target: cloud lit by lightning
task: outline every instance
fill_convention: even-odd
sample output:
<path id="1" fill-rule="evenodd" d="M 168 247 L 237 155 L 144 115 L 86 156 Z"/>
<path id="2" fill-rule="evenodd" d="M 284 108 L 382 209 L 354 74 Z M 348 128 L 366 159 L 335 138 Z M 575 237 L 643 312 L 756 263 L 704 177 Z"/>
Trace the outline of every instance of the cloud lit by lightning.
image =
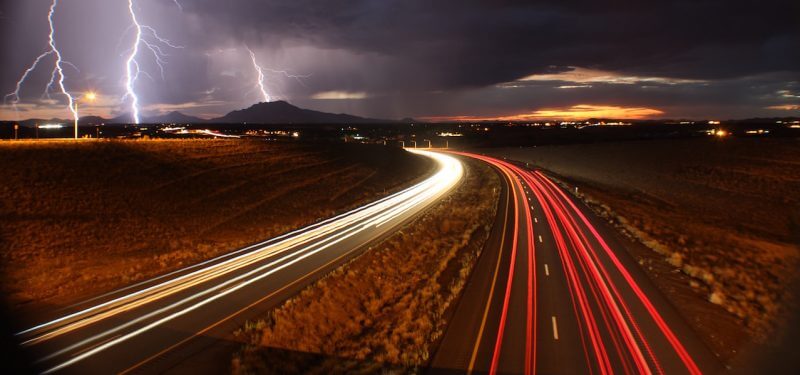
<path id="1" fill-rule="evenodd" d="M 123 100 L 130 99 L 131 107 L 131 114 L 135 124 L 140 123 L 139 108 L 139 98 L 135 91 L 135 84 L 140 74 L 148 74 L 142 70 L 137 57 L 143 48 L 148 50 L 152 53 L 154 60 L 160 71 L 162 79 L 164 79 L 164 65 L 166 55 L 162 48 L 164 46 L 174 48 L 183 48 L 160 36 L 153 27 L 143 24 L 138 20 L 133 0 L 128 0 L 128 8 L 130 15 L 135 37 L 126 60 L 125 94 Z M 175 3 L 181 9 L 183 8 L 176 0 Z"/>
<path id="2" fill-rule="evenodd" d="M 74 67 L 74 65 L 64 60 L 59 49 L 57 48 L 55 40 L 55 31 L 53 17 L 59 0 L 53 0 L 49 9 L 48 18 L 49 29 L 48 40 L 49 49 L 38 56 L 26 70 L 16 84 L 15 89 L 12 93 L 6 95 L 4 101 L 10 98 L 16 112 L 16 105 L 20 100 L 20 91 L 25 81 L 43 59 L 51 55 L 55 56 L 55 61 L 50 80 L 46 86 L 43 95 L 49 98 L 49 93 L 53 90 L 53 86 L 57 86 L 59 92 L 67 98 L 69 111 L 72 113 L 73 119 L 77 121 L 78 117 L 78 113 L 76 104 L 71 94 L 67 91 L 64 83 L 65 77 L 63 69 L 63 65 L 68 65 Z"/>

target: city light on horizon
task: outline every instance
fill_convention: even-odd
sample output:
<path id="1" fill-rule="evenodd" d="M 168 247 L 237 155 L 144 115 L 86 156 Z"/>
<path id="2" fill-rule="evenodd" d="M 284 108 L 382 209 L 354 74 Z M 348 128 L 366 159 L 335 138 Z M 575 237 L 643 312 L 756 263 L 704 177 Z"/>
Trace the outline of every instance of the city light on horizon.
<path id="1" fill-rule="evenodd" d="M 592 118 L 607 118 L 637 120 L 656 118 L 665 114 L 665 112 L 657 109 L 638 107 L 627 107 L 603 105 L 581 104 L 565 108 L 545 108 L 526 113 L 512 115 L 490 116 L 441 116 L 423 117 L 421 118 L 428 121 L 455 122 L 482 122 L 486 121 L 499 122 L 514 122 L 548 120 L 584 120 Z"/>

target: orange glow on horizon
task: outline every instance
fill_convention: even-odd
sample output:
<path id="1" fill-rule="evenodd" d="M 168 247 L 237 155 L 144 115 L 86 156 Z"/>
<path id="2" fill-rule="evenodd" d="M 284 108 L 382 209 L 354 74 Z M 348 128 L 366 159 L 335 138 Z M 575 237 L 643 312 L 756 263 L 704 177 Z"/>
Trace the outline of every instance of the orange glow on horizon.
<path id="1" fill-rule="evenodd" d="M 766 107 L 768 109 L 777 110 L 796 111 L 800 111 L 800 104 L 788 104 L 784 105 L 778 105 Z"/>
<path id="2" fill-rule="evenodd" d="M 423 120 L 430 121 L 463 121 L 468 122 L 491 121 L 506 121 L 510 122 L 529 121 L 548 119 L 573 120 L 582 120 L 590 118 L 638 119 L 643 119 L 665 114 L 661 110 L 643 107 L 626 107 L 581 104 L 563 108 L 550 108 L 540 109 L 532 112 L 513 115 L 489 117 L 471 116 L 440 116 L 422 117 Z"/>

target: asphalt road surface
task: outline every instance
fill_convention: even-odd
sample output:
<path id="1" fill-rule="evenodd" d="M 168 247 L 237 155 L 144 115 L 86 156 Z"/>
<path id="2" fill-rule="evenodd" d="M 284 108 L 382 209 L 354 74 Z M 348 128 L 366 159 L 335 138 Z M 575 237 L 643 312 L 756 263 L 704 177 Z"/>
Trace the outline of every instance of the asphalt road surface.
<path id="1" fill-rule="evenodd" d="M 56 313 L 49 319 L 19 332 L 17 338 L 25 351 L 34 361 L 34 371 L 41 372 L 107 373 L 132 372 L 163 372 L 173 369 L 186 359 L 194 357 L 223 340 L 247 320 L 258 316 L 363 250 L 371 243 L 391 233 L 451 190 L 462 179 L 463 169 L 461 162 L 450 156 L 438 153 L 411 150 L 436 160 L 439 169 L 425 180 L 405 190 L 341 215 L 281 236 L 184 269 L 103 295 Z M 212 367 L 199 372 L 215 372 Z M 221 371 L 227 367 L 223 359 Z"/>
<path id="2" fill-rule="evenodd" d="M 431 372 L 584 374 L 637 373 L 649 374 L 716 373 L 722 370 L 721 365 L 669 302 L 657 289 L 612 234 L 613 229 L 541 173 L 502 160 L 475 154 L 462 154 L 488 162 L 502 174 L 505 184 L 494 229 L 458 304 L 448 327 L 432 360 Z"/>

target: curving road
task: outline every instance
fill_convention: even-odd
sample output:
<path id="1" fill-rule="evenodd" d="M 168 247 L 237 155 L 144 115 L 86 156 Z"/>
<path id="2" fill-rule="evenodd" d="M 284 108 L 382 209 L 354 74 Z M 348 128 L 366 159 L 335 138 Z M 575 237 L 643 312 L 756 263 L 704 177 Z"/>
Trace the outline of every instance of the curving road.
<path id="1" fill-rule="evenodd" d="M 722 369 L 718 361 L 614 237 L 611 229 L 582 205 L 576 202 L 541 172 L 529 170 L 496 158 L 467 153 L 457 153 L 463 156 L 479 159 L 495 167 L 504 178 L 505 185 L 495 225 L 487 246 L 479 259 L 432 361 L 431 372 L 504 373 L 585 373 L 589 374 L 632 373 L 648 374 L 715 373 Z"/>
<path id="2" fill-rule="evenodd" d="M 35 361 L 34 370 L 39 372 L 114 373 L 135 371 L 164 372 L 187 358 L 195 356 L 226 337 L 248 319 L 258 316 L 364 249 L 369 244 L 389 234 L 446 194 L 461 180 L 463 173 L 462 163 L 452 156 L 419 150 L 408 150 L 432 158 L 439 166 L 434 174 L 418 184 L 380 200 L 338 216 L 247 248 L 83 302 L 42 323 L 19 332 L 16 337 Z"/>

